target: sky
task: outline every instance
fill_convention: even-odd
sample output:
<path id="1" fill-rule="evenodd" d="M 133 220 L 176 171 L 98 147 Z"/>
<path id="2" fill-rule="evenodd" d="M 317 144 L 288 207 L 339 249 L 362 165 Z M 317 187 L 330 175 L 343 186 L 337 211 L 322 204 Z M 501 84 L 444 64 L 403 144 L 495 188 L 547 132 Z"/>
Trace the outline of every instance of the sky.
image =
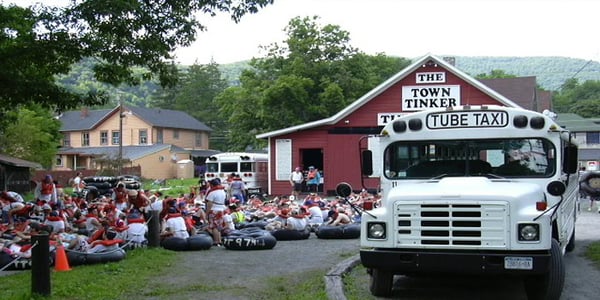
<path id="1" fill-rule="evenodd" d="M 596 34 L 599 24 L 600 1 L 593 0 L 283 0 L 275 0 L 274 4 L 266 7 L 255 14 L 244 16 L 237 25 L 224 14 L 213 18 L 203 17 L 199 19 L 208 27 L 207 31 L 199 33 L 196 41 L 191 47 L 179 49 L 176 53 L 179 62 L 183 64 L 208 63 L 213 59 L 216 63 L 223 64 L 264 56 L 258 46 L 282 42 L 286 37 L 283 29 L 293 17 L 320 16 L 320 25 L 333 24 L 350 33 L 351 45 L 368 54 L 385 53 L 386 55 L 413 58 L 431 54 L 441 56 L 559 56 L 600 61 L 600 39 Z"/>
<path id="2" fill-rule="evenodd" d="M 600 39 L 597 34 L 600 8 L 600 1 L 594 0 L 275 0 L 273 4 L 261 9 L 257 13 L 244 16 L 238 25 L 222 12 L 215 17 L 199 15 L 199 21 L 207 27 L 206 31 L 198 33 L 197 41 L 189 47 L 178 49 L 175 53 L 177 62 L 186 65 L 195 63 L 206 64 L 213 60 L 219 64 L 227 64 L 265 55 L 259 48 L 274 43 L 281 43 L 287 38 L 283 30 L 292 18 L 318 16 L 320 25 L 333 24 L 349 32 L 352 46 L 368 54 L 382 53 L 392 56 L 415 58 L 430 54 L 442 56 L 559 56 L 600 61 Z M 11 0 L 16 3 L 39 2 L 35 0 Z M 66 0 L 46 0 L 46 3 Z"/>

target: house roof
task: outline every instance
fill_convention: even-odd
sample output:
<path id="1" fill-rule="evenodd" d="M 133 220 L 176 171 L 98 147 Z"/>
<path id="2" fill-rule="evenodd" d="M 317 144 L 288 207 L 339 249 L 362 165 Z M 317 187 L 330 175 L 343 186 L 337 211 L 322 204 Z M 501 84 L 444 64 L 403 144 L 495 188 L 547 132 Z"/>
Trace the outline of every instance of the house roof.
<path id="1" fill-rule="evenodd" d="M 194 118 L 185 112 L 173 110 L 154 108 L 143 108 L 131 106 L 126 106 L 123 110 L 129 111 L 134 115 L 154 126 L 159 127 L 185 129 L 201 131 L 214 131 L 210 127 Z M 100 124 L 106 119 L 119 111 L 119 106 L 112 109 L 88 110 L 84 108 L 80 111 L 71 111 L 63 113 L 59 118 L 61 122 L 61 131 L 74 131 L 91 130 Z"/>
<path id="2" fill-rule="evenodd" d="M 215 154 L 220 153 L 221 153 L 221 151 L 208 149 L 201 149 L 197 150 L 190 150 L 191 156 L 194 157 L 208 157 Z"/>
<path id="3" fill-rule="evenodd" d="M 37 169 L 42 169 L 42 165 L 38 163 L 25 160 L 10 156 L 2 154 L 0 154 L 0 163 L 2 164 L 9 165 L 17 167 L 25 167 Z"/>
<path id="4" fill-rule="evenodd" d="M 160 151 L 168 149 L 178 152 L 190 152 L 188 150 L 168 144 L 157 144 L 153 145 L 122 146 L 122 155 L 123 159 L 135 160 Z M 94 147 L 62 148 L 58 150 L 58 154 L 76 154 L 80 156 L 111 157 L 118 158 L 119 146 L 105 146 L 103 147 Z"/>
<path id="5" fill-rule="evenodd" d="M 510 99 L 522 107 L 529 110 L 538 111 L 537 95 L 536 76 L 528 76 L 526 77 L 505 78 L 479 79 L 482 83 L 501 94 L 507 98 Z"/>
<path id="6" fill-rule="evenodd" d="M 194 118 L 188 114 L 182 111 L 152 108 L 126 107 L 135 115 L 146 121 L 148 123 L 158 127 L 186 129 L 204 131 L 213 131 L 210 127 Z"/>
<path id="7" fill-rule="evenodd" d="M 580 161 L 593 160 L 600 160 L 600 149 L 582 149 L 580 148 L 578 152 L 578 158 Z"/>
<path id="8" fill-rule="evenodd" d="M 521 106 L 514 102 L 458 69 L 454 66 L 444 60 L 429 54 L 417 60 L 401 71 L 367 93 L 331 117 L 290 127 L 257 135 L 256 138 L 267 138 L 304 130 L 315 127 L 334 124 L 340 122 L 344 118 L 358 109 L 413 72 L 427 62 L 432 61 L 466 82 L 477 88 L 492 98 L 506 106 L 515 107 Z"/>
<path id="9" fill-rule="evenodd" d="M 593 119 L 584 118 L 576 114 L 572 113 L 558 113 L 557 116 L 556 122 L 563 127 L 572 132 L 600 132 L 600 120 L 591 118 Z"/>

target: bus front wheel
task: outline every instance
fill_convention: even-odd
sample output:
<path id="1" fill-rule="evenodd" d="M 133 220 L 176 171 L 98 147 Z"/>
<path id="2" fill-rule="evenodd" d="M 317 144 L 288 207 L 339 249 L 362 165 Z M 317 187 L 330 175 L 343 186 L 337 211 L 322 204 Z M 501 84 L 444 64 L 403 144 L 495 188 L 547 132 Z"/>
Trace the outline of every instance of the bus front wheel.
<path id="1" fill-rule="evenodd" d="M 550 267 L 547 273 L 543 275 L 526 277 L 524 281 L 525 289 L 529 300 L 538 299 L 545 299 L 550 300 L 554 299 L 558 300 L 562 292 L 565 276 L 565 269 L 563 261 L 563 256 L 558 241 L 553 239 L 551 249 Z"/>
<path id="2" fill-rule="evenodd" d="M 370 291 L 372 295 L 379 297 L 387 297 L 391 295 L 393 282 L 393 273 L 389 271 L 378 269 L 372 269 L 370 273 L 371 273 L 370 280 Z"/>

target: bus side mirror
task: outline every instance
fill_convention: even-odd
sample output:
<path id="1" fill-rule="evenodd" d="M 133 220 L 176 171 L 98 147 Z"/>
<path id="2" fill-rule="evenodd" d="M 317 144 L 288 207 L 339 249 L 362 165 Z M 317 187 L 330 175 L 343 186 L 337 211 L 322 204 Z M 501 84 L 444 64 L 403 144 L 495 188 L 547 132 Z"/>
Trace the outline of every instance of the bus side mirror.
<path id="1" fill-rule="evenodd" d="M 578 162 L 578 147 L 574 145 L 569 145 L 564 148 L 565 158 L 563 161 L 563 171 L 570 174 L 573 174 L 578 172 L 579 165 Z"/>
<path id="2" fill-rule="evenodd" d="M 371 151 L 372 150 L 364 150 L 362 151 L 361 160 L 361 170 L 363 175 L 368 176 L 369 176 L 373 174 L 373 160 L 372 162 L 373 155 Z"/>

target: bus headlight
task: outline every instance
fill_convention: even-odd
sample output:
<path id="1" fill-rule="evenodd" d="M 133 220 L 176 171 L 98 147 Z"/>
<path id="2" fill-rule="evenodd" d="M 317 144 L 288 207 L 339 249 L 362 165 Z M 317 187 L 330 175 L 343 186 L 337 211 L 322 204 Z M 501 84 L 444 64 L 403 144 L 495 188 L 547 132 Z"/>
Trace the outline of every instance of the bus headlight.
<path id="1" fill-rule="evenodd" d="M 519 224 L 518 227 L 518 240 L 521 241 L 538 241 L 539 239 L 539 224 Z"/>
<path id="2" fill-rule="evenodd" d="M 386 237 L 386 228 L 385 223 L 373 222 L 375 223 L 368 223 L 367 233 L 367 237 L 370 239 L 385 239 Z"/>

